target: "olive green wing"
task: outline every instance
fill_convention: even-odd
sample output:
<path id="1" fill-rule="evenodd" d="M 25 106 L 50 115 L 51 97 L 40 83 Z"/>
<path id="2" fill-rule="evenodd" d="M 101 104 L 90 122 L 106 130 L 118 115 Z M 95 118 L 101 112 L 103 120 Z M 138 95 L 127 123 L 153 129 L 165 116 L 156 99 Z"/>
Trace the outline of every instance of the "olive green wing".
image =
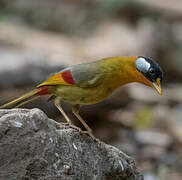
<path id="1" fill-rule="evenodd" d="M 76 86 L 85 88 L 89 87 L 93 87 L 97 86 L 103 82 L 104 76 L 103 70 L 101 65 L 99 61 L 95 61 L 95 62 L 80 64 L 76 65 L 71 67 L 71 72 L 76 85 Z"/>
<path id="2" fill-rule="evenodd" d="M 90 87 L 94 87 L 102 83 L 103 78 L 104 78 L 103 74 L 104 74 L 101 66 L 99 62 L 97 61 L 94 62 L 81 64 L 80 64 L 69 67 L 64 69 L 57 73 L 56 73 L 48 78 L 47 80 L 42 83 L 38 85 L 38 87 L 45 86 L 55 85 L 70 86 L 76 86 L 85 88 Z"/>

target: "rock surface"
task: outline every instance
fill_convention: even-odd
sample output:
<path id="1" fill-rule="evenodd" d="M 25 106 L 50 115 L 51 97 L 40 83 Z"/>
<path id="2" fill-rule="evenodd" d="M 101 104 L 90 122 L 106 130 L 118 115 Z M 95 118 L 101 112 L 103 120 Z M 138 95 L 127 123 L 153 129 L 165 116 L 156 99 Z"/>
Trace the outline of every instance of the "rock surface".
<path id="1" fill-rule="evenodd" d="M 53 120 L 49 119 L 43 112 L 38 109 L 26 110 L 28 109 L 14 109 L 10 110 L 0 110 L 0 179 L 7 180 L 28 180 L 39 179 L 52 180 L 56 179 L 65 180 L 118 180 L 142 180 L 143 178 L 141 174 L 136 169 L 134 161 L 129 157 L 119 150 L 96 139 L 93 139 L 87 135 L 76 130 L 59 124 Z"/>

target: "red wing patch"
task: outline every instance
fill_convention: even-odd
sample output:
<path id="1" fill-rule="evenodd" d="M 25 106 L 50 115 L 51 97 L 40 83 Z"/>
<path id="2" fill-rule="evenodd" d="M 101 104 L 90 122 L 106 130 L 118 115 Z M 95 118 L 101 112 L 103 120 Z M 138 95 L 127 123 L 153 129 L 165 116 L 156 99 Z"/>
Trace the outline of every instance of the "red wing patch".
<path id="1" fill-rule="evenodd" d="M 70 70 L 66 70 L 55 74 L 51 76 L 45 81 L 37 86 L 38 87 L 44 86 L 59 85 L 74 85 L 75 83 L 74 79 L 73 78 Z"/>
<path id="2" fill-rule="evenodd" d="M 70 70 L 67 70 L 62 72 L 62 77 L 64 81 L 70 84 L 74 85 L 75 83 L 75 82 L 73 78 Z"/>

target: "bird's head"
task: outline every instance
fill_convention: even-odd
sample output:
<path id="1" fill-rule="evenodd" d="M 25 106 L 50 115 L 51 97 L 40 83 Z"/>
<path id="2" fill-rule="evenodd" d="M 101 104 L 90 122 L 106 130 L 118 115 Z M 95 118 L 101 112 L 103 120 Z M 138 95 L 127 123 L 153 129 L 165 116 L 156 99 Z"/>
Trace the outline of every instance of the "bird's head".
<path id="1" fill-rule="evenodd" d="M 162 94 L 161 81 L 162 83 L 163 77 L 163 72 L 161 68 L 158 63 L 157 63 L 153 60 L 152 59 L 141 56 L 138 56 L 135 62 L 136 68 L 139 73 L 139 78 L 138 76 L 139 82 L 140 82 L 151 87 L 156 89 L 159 94 Z"/>

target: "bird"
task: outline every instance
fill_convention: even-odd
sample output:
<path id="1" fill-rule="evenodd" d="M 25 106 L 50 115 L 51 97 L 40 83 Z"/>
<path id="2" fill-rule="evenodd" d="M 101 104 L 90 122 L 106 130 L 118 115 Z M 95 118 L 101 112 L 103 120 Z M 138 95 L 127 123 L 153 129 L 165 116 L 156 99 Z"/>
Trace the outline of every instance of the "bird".
<path id="1" fill-rule="evenodd" d="M 65 119 L 68 125 L 74 127 L 72 122 L 63 109 L 61 105 L 62 101 L 66 102 L 72 105 L 72 112 L 78 119 L 83 125 L 88 133 L 92 135 L 92 130 L 86 123 L 82 118 L 79 113 L 80 107 L 86 105 L 95 104 L 104 100 L 117 89 L 122 86 L 126 84 L 135 82 L 140 83 L 153 88 L 160 94 L 162 93 L 161 83 L 163 79 L 163 72 L 160 66 L 157 62 L 150 58 L 142 56 L 119 56 L 115 57 L 111 57 L 85 63 L 73 65 L 69 67 L 65 68 L 54 74 L 48 77 L 45 81 L 40 84 L 33 90 L 6 104 L 0 106 L 1 109 L 18 107 L 41 96 L 47 95 L 51 95 L 50 99 L 54 100 L 54 104 L 58 109 L 61 113 Z"/>

